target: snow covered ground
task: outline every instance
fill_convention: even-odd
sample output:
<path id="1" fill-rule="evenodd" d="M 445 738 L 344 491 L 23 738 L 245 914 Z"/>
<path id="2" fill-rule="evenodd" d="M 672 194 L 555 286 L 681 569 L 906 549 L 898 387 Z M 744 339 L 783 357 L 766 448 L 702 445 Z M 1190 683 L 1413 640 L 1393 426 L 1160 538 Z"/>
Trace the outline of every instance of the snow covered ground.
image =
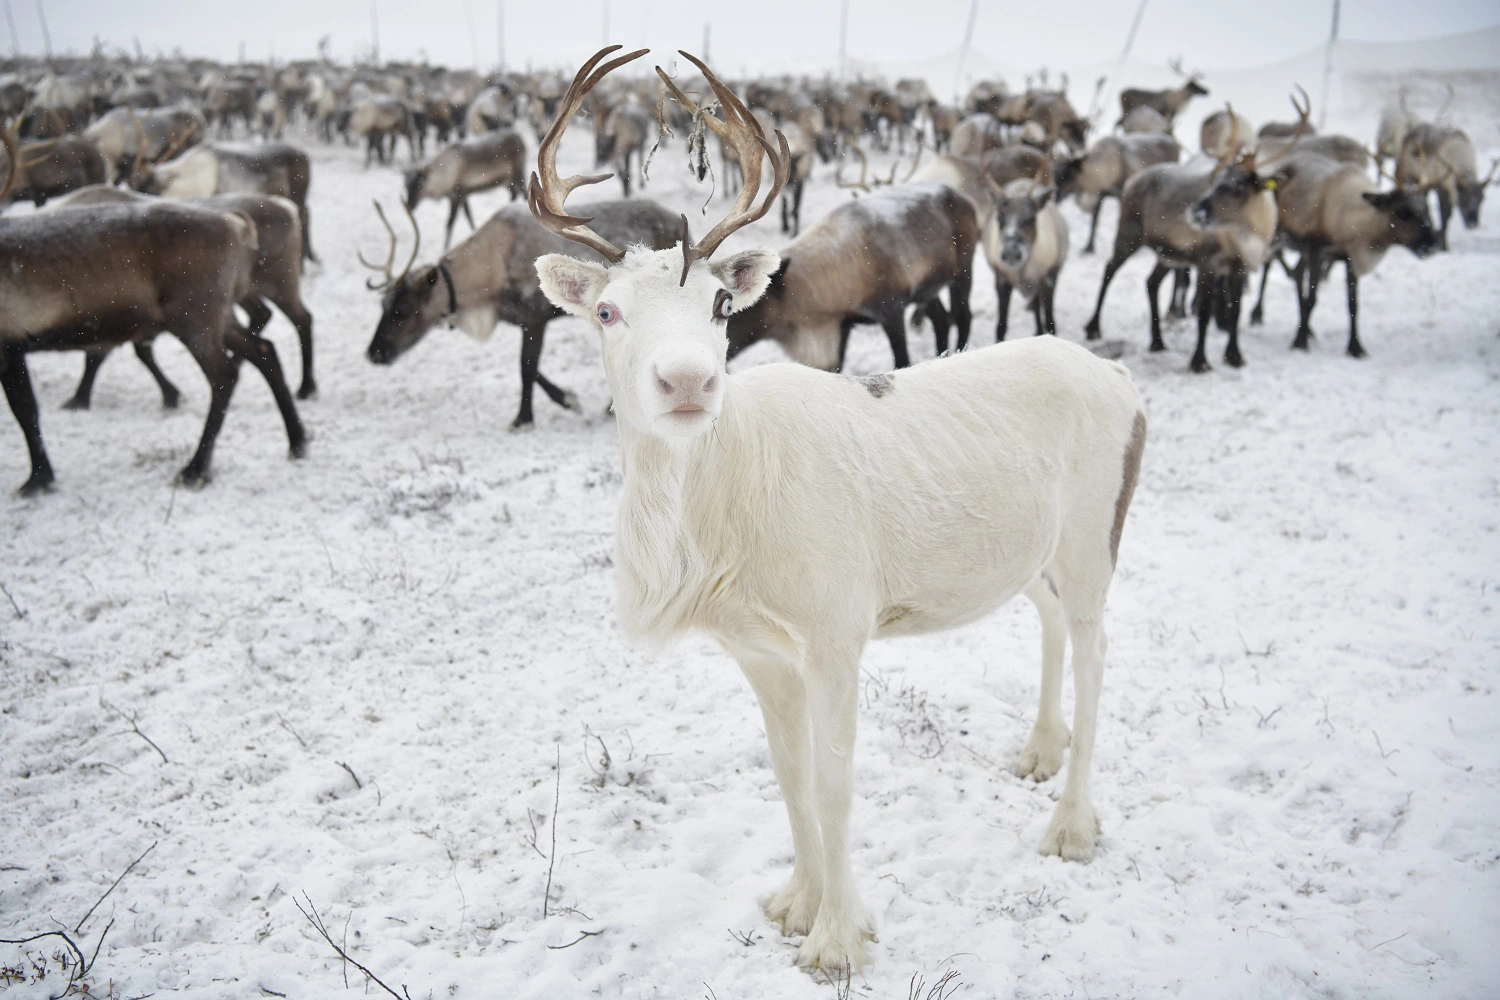
<path id="1" fill-rule="evenodd" d="M 27 474 L 24 446 L 7 415 L 0 443 L 0 777 L 0 938 L 73 927 L 131 861 L 155 845 L 75 935 L 88 952 L 112 919 L 92 976 L 94 993 L 214 998 L 377 994 L 320 939 L 295 905 L 313 903 L 349 955 L 411 997 L 828 998 L 840 988 L 793 968 L 794 951 L 758 908 L 790 873 L 790 840 L 753 698 L 731 661 L 701 638 L 653 658 L 624 644 L 613 621 L 612 527 L 621 476 L 597 345 L 581 322 L 551 326 L 542 370 L 584 400 L 581 414 L 538 400 L 533 433 L 505 431 L 518 403 L 518 331 L 502 326 L 487 344 L 440 329 L 390 369 L 362 356 L 380 310 L 354 254 L 384 249 L 370 197 L 395 205 L 399 179 L 345 149 L 314 146 L 313 241 L 324 262 L 305 283 L 316 325 L 321 396 L 300 408 L 314 436 L 307 459 L 291 463 L 268 390 L 247 368 L 218 445 L 213 483 L 198 493 L 170 485 L 197 440 L 208 392 L 184 350 L 163 337 L 157 354 L 189 399 L 165 413 L 145 372 L 123 352 L 104 367 L 90 414 L 60 411 L 82 366 L 74 354 L 32 358 L 58 488 L 32 501 L 8 494 Z M 1193 331 L 1173 326 L 1170 354 L 1146 354 L 1143 253 L 1116 280 L 1103 318 L 1148 401 L 1151 429 L 1141 484 L 1126 529 L 1108 615 L 1111 642 L 1093 787 L 1105 830 L 1095 862 L 1070 865 L 1035 853 L 1061 779 L 1037 786 L 1009 775 L 1039 694 L 1039 627 L 1025 602 L 954 633 L 874 644 L 865 657 L 852 855 L 859 884 L 882 937 L 849 994 L 895 999 L 953 969 L 966 997 L 1482 997 L 1496 989 L 1500 919 L 1500 626 L 1500 204 L 1490 204 L 1481 230 L 1454 232 L 1452 253 L 1421 262 L 1398 249 L 1362 287 L 1364 362 L 1346 358 L 1338 276 L 1323 299 L 1311 354 L 1293 354 L 1294 291 L 1277 281 L 1264 325 L 1245 332 L 1246 369 L 1186 374 Z M 1079 341 L 1103 261 L 1076 257 L 1065 267 L 1056 309 L 1062 334 Z M 658 155 L 649 194 L 706 226 L 678 144 Z M 867 373 L 890 365 L 882 334 L 857 330 L 850 368 Z M 804 204 L 809 222 L 846 197 L 823 167 Z M 976 341 L 993 339 L 994 291 L 978 264 Z M 771 218 L 736 236 L 729 247 L 784 242 Z M 279 317 L 270 332 L 295 378 L 294 332 Z M 441 206 L 421 210 L 427 256 L 441 239 Z M 565 161 L 585 166 L 582 133 L 570 135 Z M 912 331 L 913 357 L 931 356 L 930 332 Z M 22 965 L 21 949 L 0 947 L 0 965 Z M 764 346 L 737 364 L 779 360 Z M 1068 205 L 1077 248 L 1086 221 Z M 55 979 L 7 995 L 45 995 Z"/>

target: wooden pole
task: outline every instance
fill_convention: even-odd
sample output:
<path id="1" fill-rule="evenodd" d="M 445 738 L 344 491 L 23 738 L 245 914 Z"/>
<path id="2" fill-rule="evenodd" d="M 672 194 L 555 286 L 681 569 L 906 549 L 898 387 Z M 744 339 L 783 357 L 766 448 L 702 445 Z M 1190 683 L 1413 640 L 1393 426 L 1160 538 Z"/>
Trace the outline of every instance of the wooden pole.
<path id="1" fill-rule="evenodd" d="M 371 0 L 370 8 L 372 37 L 372 57 L 373 63 L 377 68 L 380 64 L 379 41 L 378 14 L 376 0 Z"/>
<path id="2" fill-rule="evenodd" d="M 504 0 L 497 0 L 497 37 L 499 69 L 504 72 L 506 68 L 505 23 L 505 13 Z"/>
<path id="3" fill-rule="evenodd" d="M 1325 56 L 1321 95 L 1319 107 L 1319 119 L 1318 124 L 1320 129 L 1326 125 L 1334 49 L 1339 34 L 1341 5 L 1341 0 L 1333 0 L 1332 11 L 1332 22 L 1330 34 L 1325 50 Z"/>
<path id="4" fill-rule="evenodd" d="M 44 53 L 49 65 L 52 60 L 52 48 L 50 38 L 50 34 L 46 18 L 43 0 L 36 0 L 36 4 L 44 45 Z"/>
<path id="5" fill-rule="evenodd" d="M 847 43 L 849 8 L 849 0 L 843 0 L 841 14 L 839 41 L 839 52 L 838 75 L 841 81 L 846 78 L 847 70 Z"/>
<path id="6" fill-rule="evenodd" d="M 1123 67 L 1131 52 L 1139 29 L 1144 17 L 1149 0 L 1141 0 L 1128 33 L 1127 38 L 1114 70 L 1109 79 L 1109 84 L 1115 91 L 1119 90 L 1120 77 L 1123 71 Z M 1103 89 L 1100 93 L 1101 109 L 1107 105 Z"/>
<path id="7" fill-rule="evenodd" d="M 710 56 L 711 24 L 706 21 L 704 25 L 703 46 L 703 59 L 705 63 L 711 64 Z"/>
<path id="8" fill-rule="evenodd" d="M 602 12 L 602 45 L 607 46 L 611 44 L 610 37 L 610 26 L 609 21 L 610 15 L 609 4 L 609 0 L 601 0 Z"/>
<path id="9" fill-rule="evenodd" d="M 4 0 L 4 8 L 10 34 L 12 54 L 16 58 L 20 57 L 19 41 L 12 10 L 10 4 L 10 0 Z"/>
<path id="10" fill-rule="evenodd" d="M 964 71 L 971 45 L 976 22 L 978 6 L 978 0 L 971 0 L 971 6 L 956 69 L 954 88 L 954 103 L 959 104 Z"/>

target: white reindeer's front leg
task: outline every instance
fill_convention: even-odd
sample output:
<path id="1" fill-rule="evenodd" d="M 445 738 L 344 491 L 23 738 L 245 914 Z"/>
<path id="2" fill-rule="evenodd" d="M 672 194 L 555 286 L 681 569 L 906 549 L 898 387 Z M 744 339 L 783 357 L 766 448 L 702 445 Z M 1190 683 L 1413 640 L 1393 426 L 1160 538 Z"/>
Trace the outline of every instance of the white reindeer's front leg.
<path id="1" fill-rule="evenodd" d="M 848 821 L 853 799 L 853 755 L 856 729 L 857 687 L 860 649 L 851 652 L 811 654 L 804 671 L 812 733 L 815 798 L 822 841 L 824 885 L 822 900 L 815 922 L 798 953 L 799 966 L 828 969 L 861 966 L 865 960 L 865 940 L 875 940 L 874 927 L 864 909 L 854 884 L 850 859 Z"/>
<path id="2" fill-rule="evenodd" d="M 768 916 L 780 924 L 784 935 L 806 934 L 813 927 L 823 892 L 823 856 L 816 815 L 812 807 L 811 768 L 806 697 L 802 678 L 792 663 L 740 658 L 739 662 L 756 695 L 762 711 L 774 771 L 783 796 L 791 828 L 794 851 L 794 870 L 788 885 L 771 897 L 764 907 Z"/>

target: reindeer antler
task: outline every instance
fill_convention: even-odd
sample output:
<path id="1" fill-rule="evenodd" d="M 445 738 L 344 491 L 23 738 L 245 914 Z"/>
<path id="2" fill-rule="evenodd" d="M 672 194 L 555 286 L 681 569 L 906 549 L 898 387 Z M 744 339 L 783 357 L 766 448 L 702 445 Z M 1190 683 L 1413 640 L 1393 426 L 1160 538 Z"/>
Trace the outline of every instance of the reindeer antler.
<path id="1" fill-rule="evenodd" d="M 397 236 L 387 218 L 379 201 L 371 199 L 382 224 L 388 233 L 390 243 L 387 258 L 383 265 L 379 266 L 372 264 L 364 259 L 362 252 L 357 250 L 356 255 L 360 263 L 371 270 L 383 271 L 384 281 L 367 280 L 367 288 L 374 290 L 383 290 L 401 281 L 409 272 L 418 254 L 420 246 L 420 229 L 409 207 L 403 205 L 414 232 L 414 243 L 411 254 L 402 272 L 397 276 L 392 276 L 392 267 L 397 247 Z"/>
<path id="2" fill-rule="evenodd" d="M 541 141 L 537 155 L 538 171 L 531 174 L 527 203 L 534 216 L 543 227 L 560 236 L 594 250 L 613 263 L 618 263 L 626 253 L 587 227 L 592 218 L 566 215 L 565 202 L 569 194 L 578 187 L 608 181 L 614 173 L 598 175 L 575 175 L 564 180 L 557 174 L 556 157 L 558 142 L 587 95 L 609 72 L 646 54 L 650 49 L 640 49 L 599 65 L 602 59 L 623 46 L 613 45 L 600 50 L 580 67 L 569 88 L 548 131 Z"/>
<path id="3" fill-rule="evenodd" d="M 3 146 L 6 153 L 8 163 L 5 181 L 0 187 L 0 199 L 4 198 L 9 192 L 17 176 L 20 166 L 20 154 L 19 145 L 10 128 L 0 124 L 0 142 Z M 19 117 L 17 122 L 19 126 Z"/>
<path id="4" fill-rule="evenodd" d="M 738 97 L 713 74 L 706 64 L 688 52 L 679 50 L 680 54 L 698 68 L 718 98 L 724 117 L 722 121 L 700 107 L 683 93 L 659 66 L 655 70 L 674 99 L 695 116 L 700 116 L 705 125 L 737 153 L 744 178 L 742 188 L 728 214 L 695 246 L 689 246 L 684 226 L 684 257 L 683 284 L 693 261 L 707 259 L 729 235 L 764 216 L 781 193 L 790 177 L 791 154 L 787 141 L 779 129 L 774 132 L 780 149 L 773 147 L 765 135 L 763 127 Z M 770 160 L 773 171 L 772 189 L 758 208 L 752 207 L 761 185 L 762 153 Z"/>
<path id="5" fill-rule="evenodd" d="M 861 166 L 860 176 L 858 181 L 850 183 L 844 181 L 842 176 L 845 159 L 841 156 L 836 172 L 835 180 L 838 187 L 848 189 L 859 189 L 868 193 L 871 189 L 867 181 L 868 167 L 868 159 L 862 148 L 855 141 L 848 145 L 858 158 Z"/>

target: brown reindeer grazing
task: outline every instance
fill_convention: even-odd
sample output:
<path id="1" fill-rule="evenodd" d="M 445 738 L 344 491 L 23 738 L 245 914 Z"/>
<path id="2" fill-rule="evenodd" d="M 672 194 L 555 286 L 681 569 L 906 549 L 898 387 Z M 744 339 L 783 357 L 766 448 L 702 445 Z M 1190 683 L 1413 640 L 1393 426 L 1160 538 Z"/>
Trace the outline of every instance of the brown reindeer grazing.
<path id="1" fill-rule="evenodd" d="M 1086 154 L 1059 160 L 1052 164 L 1058 200 L 1074 195 L 1083 210 L 1091 213 L 1090 234 L 1082 253 L 1093 254 L 1099 216 L 1103 201 L 1107 197 L 1119 198 L 1125 184 L 1147 166 L 1157 163 L 1175 163 L 1180 159 L 1181 147 L 1171 135 L 1158 133 L 1138 133 L 1103 137 L 1094 143 Z"/>
<path id="2" fill-rule="evenodd" d="M 1439 207 L 1439 239 L 1443 250 L 1448 249 L 1447 231 L 1452 212 L 1456 206 L 1467 229 L 1477 228 L 1485 190 L 1494 179 L 1500 166 L 1500 158 L 1495 159 L 1485 177 L 1479 178 L 1475 148 L 1467 133 L 1455 127 L 1423 122 L 1410 127 L 1403 138 L 1394 177 L 1398 185 L 1417 189 L 1425 195 L 1436 190 Z"/>
<path id="3" fill-rule="evenodd" d="M 303 454 L 305 435 L 272 345 L 238 328 L 232 305 L 247 293 L 256 243 L 255 225 L 244 215 L 167 202 L 159 204 L 98 206 L 93 212 L 46 212 L 0 221 L 0 300 L 9 304 L 0 314 L 0 384 L 27 442 L 32 472 L 19 491 L 28 496 L 48 487 L 55 479 L 41 436 L 38 409 L 26 363 L 27 352 L 113 346 L 152 336 L 164 328 L 178 336 L 205 373 L 213 393 L 199 446 L 179 478 L 187 486 L 206 482 L 213 449 L 237 379 L 239 359 L 249 359 L 267 380 L 281 411 L 293 457 Z M 8 131 L 0 132 L 15 164 L 18 150 Z M 2 195 L 15 177 L 12 167 L 0 189 Z"/>
<path id="4" fill-rule="evenodd" d="M 514 200 L 525 195 L 526 153 L 525 143 L 515 131 L 507 129 L 483 133 L 447 146 L 428 162 L 405 173 L 406 206 L 414 211 L 423 199 L 448 199 L 450 209 L 445 228 L 444 250 L 449 247 L 456 218 L 461 208 L 473 230 L 475 224 L 468 200 L 470 194 L 505 186 Z"/>
<path id="5" fill-rule="evenodd" d="M 1182 69 L 1182 60 L 1178 58 L 1170 63 L 1172 69 L 1186 79 L 1179 87 L 1162 90 L 1150 90 L 1131 88 L 1123 89 L 1120 95 L 1122 111 L 1120 125 L 1135 108 L 1144 106 L 1152 108 L 1164 117 L 1170 125 L 1190 100 L 1197 96 L 1207 96 L 1210 91 L 1199 82 L 1197 73 L 1187 74 Z"/>
<path id="6" fill-rule="evenodd" d="M 511 429 L 528 429 L 533 422 L 532 391 L 536 384 L 558 405 L 572 409 L 578 405 L 573 394 L 553 384 L 538 370 L 548 322 L 564 314 L 543 297 L 533 263 L 539 255 L 578 248 L 541 227 L 524 204 L 499 209 L 485 224 L 433 264 L 413 267 L 420 243 L 415 244 L 405 269 L 393 278 L 389 269 L 395 253 L 394 233 L 383 282 L 371 286 L 383 290 L 382 315 L 366 353 L 374 364 L 390 365 L 434 327 L 445 322 L 480 340 L 488 339 L 499 321 L 521 327 L 521 403 Z M 621 245 L 643 244 L 656 249 L 672 247 L 680 236 L 678 218 L 650 200 L 636 199 L 579 206 L 591 216 L 591 225 Z"/>
<path id="7" fill-rule="evenodd" d="M 1223 163 L 1161 163 L 1146 167 L 1126 184 L 1121 195 L 1120 223 L 1112 256 L 1105 269 L 1094 313 L 1085 328 L 1089 340 L 1100 337 L 1100 315 L 1108 287 L 1119 267 L 1141 247 L 1156 251 L 1158 262 L 1146 283 L 1151 321 L 1151 351 L 1167 349 L 1161 337 L 1158 291 L 1169 271 L 1197 268 L 1198 340 L 1190 366 L 1195 373 L 1211 370 L 1206 355 L 1207 326 L 1212 318 L 1230 335 L 1224 361 L 1237 368 L 1244 363 L 1238 344 L 1238 315 L 1246 275 L 1261 266 L 1269 252 L 1276 225 L 1276 207 L 1267 179 L 1256 173 L 1253 154 Z"/>
<path id="8" fill-rule="evenodd" d="M 317 392 L 313 371 L 313 319 L 300 294 L 302 233 L 297 206 L 287 199 L 272 195 L 242 193 L 213 196 L 194 203 L 224 212 L 241 212 L 255 223 L 257 241 L 248 294 L 237 302 L 250 319 L 248 333 L 259 337 L 274 316 L 267 302 L 283 313 L 297 331 L 302 361 L 302 380 L 296 396 L 304 400 Z M 79 209 L 95 205 L 158 201 L 157 197 L 108 186 L 96 186 L 83 189 L 55 202 L 49 209 Z M 92 386 L 109 348 L 88 351 L 85 371 L 75 394 L 63 407 L 72 410 L 90 409 Z M 134 343 L 135 353 L 155 379 L 161 391 L 165 408 L 176 408 L 181 395 L 156 365 L 149 340 L 143 339 Z"/>

